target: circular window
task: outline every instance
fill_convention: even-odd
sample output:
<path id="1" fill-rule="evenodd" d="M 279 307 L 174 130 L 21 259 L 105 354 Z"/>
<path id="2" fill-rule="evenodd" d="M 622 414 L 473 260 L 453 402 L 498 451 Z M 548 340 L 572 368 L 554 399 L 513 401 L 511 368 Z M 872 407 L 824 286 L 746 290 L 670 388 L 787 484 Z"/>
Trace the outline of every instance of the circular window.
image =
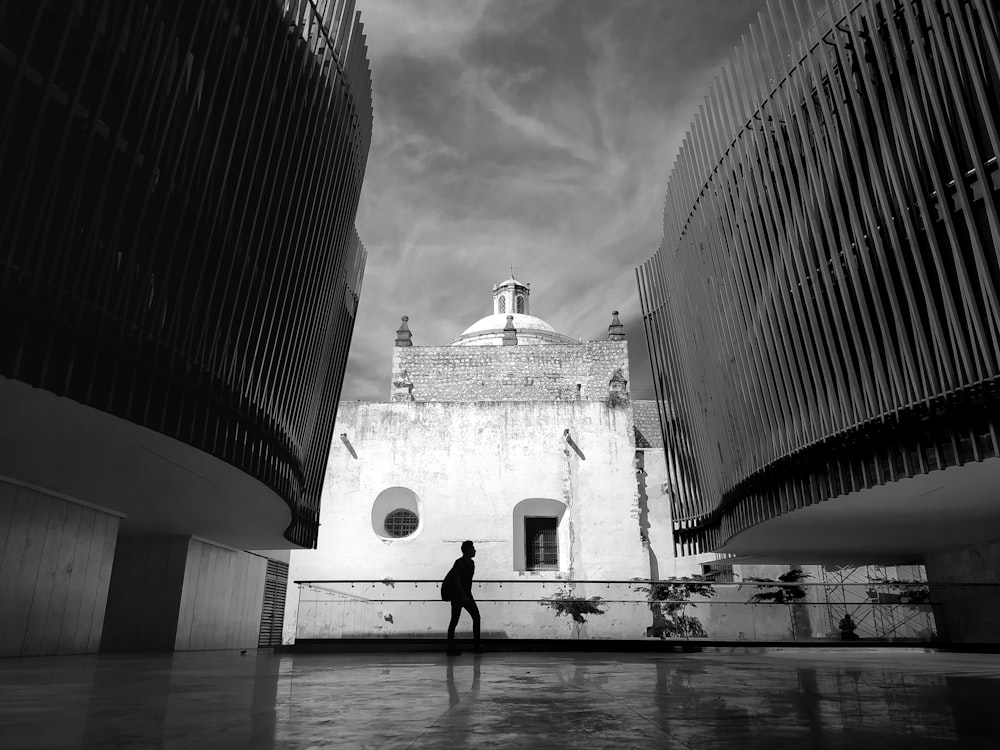
<path id="1" fill-rule="evenodd" d="M 417 529 L 418 523 L 418 516 L 413 512 L 406 509 L 396 509 L 389 513 L 385 518 L 384 527 L 385 531 L 389 536 L 398 538 L 409 536 Z"/>
<path id="2" fill-rule="evenodd" d="M 381 491 L 372 504 L 370 519 L 372 531 L 379 538 L 385 540 L 394 540 L 421 534 L 421 502 L 415 493 L 406 487 L 392 486 Z"/>

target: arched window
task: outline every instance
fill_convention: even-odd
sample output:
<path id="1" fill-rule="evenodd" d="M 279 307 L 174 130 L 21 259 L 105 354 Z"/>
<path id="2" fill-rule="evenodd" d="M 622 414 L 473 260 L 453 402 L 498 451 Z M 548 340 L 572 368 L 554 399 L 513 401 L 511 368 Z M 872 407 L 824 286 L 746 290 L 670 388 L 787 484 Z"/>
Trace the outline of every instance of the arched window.
<path id="1" fill-rule="evenodd" d="M 519 314 L 524 314 L 525 308 L 525 298 L 521 295 L 516 296 L 516 312 Z"/>
<path id="2" fill-rule="evenodd" d="M 566 503 L 550 498 L 529 498 L 516 503 L 512 515 L 513 528 L 512 541 L 513 545 L 512 554 L 515 571 L 558 571 L 563 569 L 567 552 L 570 544 L 567 525 L 562 522 L 567 508 Z"/>
<path id="3" fill-rule="evenodd" d="M 498 313 L 505 313 L 506 309 L 506 298 L 502 296 L 498 298 Z"/>

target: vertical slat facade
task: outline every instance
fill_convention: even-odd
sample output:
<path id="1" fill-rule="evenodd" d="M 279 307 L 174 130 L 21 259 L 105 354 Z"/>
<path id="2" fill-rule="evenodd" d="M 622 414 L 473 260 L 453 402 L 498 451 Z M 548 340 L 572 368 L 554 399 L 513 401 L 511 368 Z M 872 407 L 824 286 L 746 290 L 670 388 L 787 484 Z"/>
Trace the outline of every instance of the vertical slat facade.
<path id="1" fill-rule="evenodd" d="M 5 194 L 0 213 L 0 376 L 24 382 L 160 432 L 221 458 L 273 488 L 293 509 L 286 538 L 305 547 L 315 545 L 322 476 L 344 373 L 366 253 L 353 226 L 372 132 L 371 83 L 363 28 L 352 4 L 337 0 L 141 0 L 131 3 L 11 0 L 0 4 L 0 168 Z"/>
<path id="2" fill-rule="evenodd" d="M 263 602 L 260 621 L 258 648 L 281 646 L 289 567 L 288 563 L 268 558 L 267 563 Z"/>
<path id="3" fill-rule="evenodd" d="M 1000 384 L 1000 5 L 984 0 L 831 0 L 816 12 L 814 3 L 771 0 L 744 37 L 691 125 L 668 182 L 662 246 L 636 273 L 671 476 L 675 542 L 681 554 L 717 549 L 741 530 L 786 512 L 870 486 L 996 455 Z"/>

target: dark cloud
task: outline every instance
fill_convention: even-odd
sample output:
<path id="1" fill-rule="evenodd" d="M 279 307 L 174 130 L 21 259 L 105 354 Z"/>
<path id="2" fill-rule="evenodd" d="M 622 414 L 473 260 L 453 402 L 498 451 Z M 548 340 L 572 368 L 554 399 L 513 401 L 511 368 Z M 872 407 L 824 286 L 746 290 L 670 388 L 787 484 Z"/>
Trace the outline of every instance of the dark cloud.
<path id="1" fill-rule="evenodd" d="M 754 0 L 358 0 L 370 47 L 374 83 L 375 129 L 357 224 L 370 254 L 344 391 L 345 399 L 387 399 L 392 345 L 401 314 L 409 314 L 416 344 L 444 344 L 490 310 L 490 288 L 514 266 L 518 278 L 532 282 L 532 311 L 566 334 L 587 339 L 606 336 L 611 309 L 621 309 L 632 345 L 634 385 L 650 384 L 633 268 L 654 253 L 662 235 L 662 209 L 670 166 L 708 86 L 763 2 Z"/>

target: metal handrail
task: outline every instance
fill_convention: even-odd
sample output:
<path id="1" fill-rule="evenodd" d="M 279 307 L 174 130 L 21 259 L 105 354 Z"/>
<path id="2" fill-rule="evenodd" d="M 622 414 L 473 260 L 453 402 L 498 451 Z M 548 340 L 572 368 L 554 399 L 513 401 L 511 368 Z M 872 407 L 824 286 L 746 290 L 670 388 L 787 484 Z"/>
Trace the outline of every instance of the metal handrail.
<path id="1" fill-rule="evenodd" d="M 598 585 L 602 584 L 657 585 L 685 585 L 791 587 L 872 587 L 895 588 L 925 586 L 942 587 L 971 586 L 998 587 L 1000 584 L 984 582 L 959 582 L 939 583 L 923 581 L 875 582 L 808 582 L 804 581 L 790 582 L 758 580 L 724 581 L 682 579 L 626 579 L 622 580 L 584 579 L 519 579 L 475 579 L 474 584 L 583 584 Z M 329 579 L 297 580 L 291 581 L 298 585 L 321 584 L 376 584 L 385 585 L 408 584 L 440 584 L 442 579 Z"/>

